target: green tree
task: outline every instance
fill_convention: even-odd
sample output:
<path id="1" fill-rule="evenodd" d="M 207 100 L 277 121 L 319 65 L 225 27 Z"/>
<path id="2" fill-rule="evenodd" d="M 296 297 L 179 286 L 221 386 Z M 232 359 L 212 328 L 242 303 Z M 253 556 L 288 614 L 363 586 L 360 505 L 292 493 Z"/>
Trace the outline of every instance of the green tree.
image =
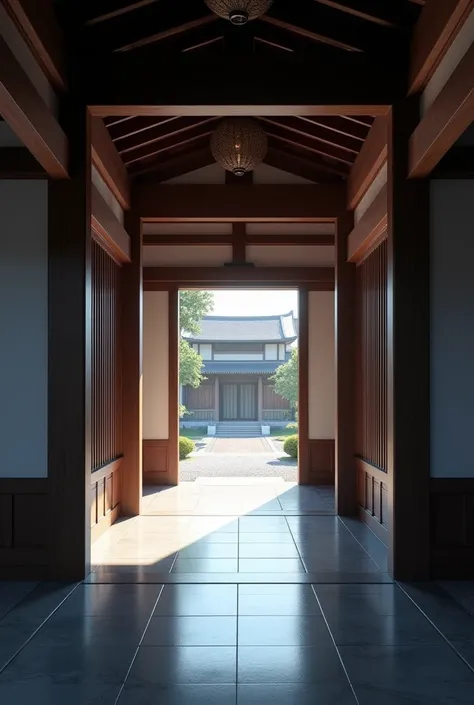
<path id="1" fill-rule="evenodd" d="M 292 352 L 290 359 L 284 364 L 279 367 L 271 379 L 274 383 L 275 392 L 284 398 L 288 400 L 293 408 L 297 408 L 298 396 L 298 350 L 296 347 Z"/>
<path id="2" fill-rule="evenodd" d="M 180 291 L 180 332 L 181 336 L 179 346 L 180 363 L 179 380 L 181 385 L 188 385 L 196 388 L 200 385 L 204 378 L 202 372 L 203 363 L 202 358 L 188 343 L 182 336 L 185 334 L 197 335 L 200 330 L 200 320 L 213 309 L 214 301 L 212 292 L 187 290 L 189 291 Z"/>

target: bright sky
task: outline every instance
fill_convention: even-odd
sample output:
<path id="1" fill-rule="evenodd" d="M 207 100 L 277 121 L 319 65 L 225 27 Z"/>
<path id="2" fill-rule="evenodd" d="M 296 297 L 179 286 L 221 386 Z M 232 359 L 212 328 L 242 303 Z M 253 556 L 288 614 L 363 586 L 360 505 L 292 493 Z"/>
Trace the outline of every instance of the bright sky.
<path id="1" fill-rule="evenodd" d="M 297 316 L 298 308 L 298 292 L 294 290 L 221 290 L 223 291 L 213 291 L 215 304 L 214 309 L 210 315 L 242 316 L 252 316 L 285 314 L 293 310 Z"/>

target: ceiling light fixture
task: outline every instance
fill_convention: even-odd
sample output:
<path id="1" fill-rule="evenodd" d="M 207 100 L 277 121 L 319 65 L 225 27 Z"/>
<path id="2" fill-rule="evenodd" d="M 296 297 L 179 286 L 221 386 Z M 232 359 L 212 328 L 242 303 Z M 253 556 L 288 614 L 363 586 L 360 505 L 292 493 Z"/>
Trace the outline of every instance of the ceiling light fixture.
<path id="1" fill-rule="evenodd" d="M 206 5 L 216 14 L 221 17 L 228 20 L 234 25 L 241 26 L 245 24 L 249 21 L 257 18 L 266 12 L 272 4 L 274 0 L 205 0 Z"/>
<path id="2" fill-rule="evenodd" d="M 237 176 L 242 176 L 246 173 L 251 171 L 263 161 L 268 149 L 268 140 L 265 132 L 257 121 L 249 118 L 225 118 L 211 134 L 211 151 L 214 158 L 223 168 Z"/>

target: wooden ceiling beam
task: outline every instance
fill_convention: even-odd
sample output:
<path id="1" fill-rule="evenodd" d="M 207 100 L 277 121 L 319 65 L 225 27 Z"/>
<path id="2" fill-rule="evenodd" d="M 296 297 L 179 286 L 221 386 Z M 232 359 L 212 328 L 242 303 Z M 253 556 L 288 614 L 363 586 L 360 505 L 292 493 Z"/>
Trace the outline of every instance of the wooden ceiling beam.
<path id="1" fill-rule="evenodd" d="M 163 71 L 157 72 L 151 81 L 149 61 L 132 54 L 123 53 L 104 58 L 99 64 L 87 56 L 81 56 L 83 93 L 92 113 L 99 116 L 197 116 L 236 115 L 271 115 L 386 115 L 389 106 L 405 95 L 406 87 L 404 77 L 394 64 L 391 71 L 380 63 L 368 62 L 364 56 L 356 57 L 344 54 L 329 65 L 309 61 L 292 54 L 277 58 L 223 55 L 219 60 L 180 55 Z M 236 110 L 236 96 L 239 96 L 239 105 Z"/>
<path id="2" fill-rule="evenodd" d="M 348 237 L 347 252 L 349 262 L 358 263 L 365 259 L 374 248 L 386 231 L 387 227 L 387 210 L 388 206 L 387 185 L 384 185 L 364 214 L 351 232 Z"/>
<path id="3" fill-rule="evenodd" d="M 232 284 L 232 283 L 241 284 L 247 282 L 272 283 L 284 285 L 291 285 L 296 281 L 302 283 L 319 284 L 334 288 L 335 275 L 333 267 L 253 267 L 239 266 L 227 267 L 143 267 L 143 283 L 147 288 L 151 285 L 169 283 L 181 284 L 183 282 L 195 283 L 208 282 Z"/>
<path id="4" fill-rule="evenodd" d="M 102 119 L 94 116 L 91 121 L 92 162 L 121 206 L 125 210 L 130 209 L 130 187 L 129 176 L 105 125 Z"/>
<path id="5" fill-rule="evenodd" d="M 350 157 L 349 162 L 353 160 L 360 150 L 361 146 L 360 142 L 341 135 L 336 136 L 335 132 L 327 131 L 316 124 L 309 121 L 299 120 L 293 117 L 279 118 L 266 118 L 261 118 L 265 123 L 283 128 L 306 139 L 311 139 L 318 143 L 340 150 L 340 154 L 347 153 Z M 299 141 L 299 145 L 304 146 Z"/>
<path id="6" fill-rule="evenodd" d="M 198 150 L 193 150 L 187 153 L 175 155 L 165 160 L 154 160 L 146 165 L 134 165 L 130 170 L 132 178 L 141 180 L 151 178 L 157 183 L 165 182 L 169 180 L 208 166 L 215 163 L 208 144 L 205 147 Z"/>
<path id="7" fill-rule="evenodd" d="M 131 250 L 130 237 L 105 200 L 96 187 L 92 184 L 91 193 L 91 227 L 101 245 L 115 260 L 121 263 L 130 262 L 131 256 Z"/>
<path id="8" fill-rule="evenodd" d="M 385 117 L 378 117 L 374 122 L 364 143 L 360 152 L 355 161 L 348 179 L 347 186 L 347 207 L 352 210 L 356 208 L 376 176 L 386 161 L 387 157 L 387 122 Z"/>
<path id="9" fill-rule="evenodd" d="M 136 150 L 142 147 L 148 146 L 164 140 L 171 141 L 176 137 L 176 144 L 180 143 L 180 135 L 189 131 L 203 126 L 216 120 L 215 118 L 205 118 L 179 117 L 170 122 L 166 120 L 159 123 L 155 126 L 130 136 L 121 140 L 117 143 L 117 149 L 121 155 L 126 155 L 128 152 Z"/>
<path id="10" fill-rule="evenodd" d="M 123 121 L 120 120 L 115 123 L 111 123 L 105 121 L 111 137 L 114 142 L 120 142 L 120 141 L 154 128 L 161 125 L 180 119 L 176 116 L 172 116 L 170 117 L 157 118 L 143 117 L 133 117 L 127 118 Z M 118 143 L 116 147 L 120 147 Z"/>
<path id="11" fill-rule="evenodd" d="M 317 126 L 333 133 L 347 137 L 353 140 L 357 140 L 359 144 L 359 150 L 361 145 L 365 140 L 369 132 L 370 126 L 361 125 L 354 123 L 350 123 L 342 117 L 322 117 L 316 118 L 301 115 L 296 118 Z"/>
<path id="12" fill-rule="evenodd" d="M 53 4 L 51 0 L 0 0 L 1 3 L 22 35 L 40 66 L 54 87 L 62 90 L 66 90 L 66 72 L 62 33 L 54 15 Z"/>
<path id="13" fill-rule="evenodd" d="M 345 177 L 349 172 L 352 162 L 345 162 L 319 149 L 304 145 L 304 147 L 299 145 L 298 142 L 287 137 L 285 132 L 281 131 L 275 127 L 271 127 L 267 132 L 268 137 L 281 146 L 289 145 L 290 148 L 296 149 L 300 148 L 302 154 L 307 158 L 315 154 L 324 166 L 325 170 L 338 176 Z"/>
<path id="14" fill-rule="evenodd" d="M 427 111 L 410 138 L 410 153 L 409 176 L 414 177 L 424 177 L 429 174 L 474 120 L 474 43 L 460 62 L 436 99 Z"/>
<path id="15" fill-rule="evenodd" d="M 232 245 L 234 240 L 233 234 L 224 235 L 210 234 L 151 234 L 143 236 L 143 246 L 180 246 L 184 247 L 195 246 Z M 334 246 L 334 234 L 313 234 L 303 235 L 287 234 L 279 234 L 257 235 L 250 235 L 246 234 L 245 238 L 246 244 L 260 246 L 286 246 L 290 247 L 295 245 L 302 246 Z"/>
<path id="16" fill-rule="evenodd" d="M 202 142 L 208 139 L 219 118 L 207 121 L 204 125 L 199 124 L 188 130 L 179 137 L 172 136 L 150 144 L 145 144 L 144 146 L 123 155 L 124 162 L 126 166 L 160 155 L 177 148 L 189 147 L 189 145 L 194 144 L 198 141 Z M 198 146 L 202 147 L 203 143 Z"/>
<path id="17" fill-rule="evenodd" d="M 421 91 L 426 85 L 454 40 L 467 17 L 474 8 L 474 0 L 430 0 L 424 6 L 414 30 L 412 41 L 410 75 L 410 94 Z"/>
<path id="18" fill-rule="evenodd" d="M 303 37 L 312 41 L 316 42 L 349 52 L 360 52 L 364 51 L 361 47 L 356 45 L 352 38 L 351 44 L 342 41 L 308 29 L 306 27 L 293 24 L 278 17 L 273 17 L 267 14 L 261 17 L 262 21 L 295 35 Z"/>
<path id="19" fill-rule="evenodd" d="M 128 44 L 117 47 L 114 51 L 119 52 L 127 52 L 177 36 L 205 26 L 216 21 L 216 16 L 212 15 L 208 15 L 195 19 L 183 24 L 172 26 L 166 29 L 151 35 L 148 35 L 140 39 L 134 41 Z"/>
<path id="20" fill-rule="evenodd" d="M 270 140 L 269 149 L 265 158 L 264 163 L 274 168 L 305 179 L 314 182 L 315 184 L 322 183 L 335 179 L 334 176 L 318 166 L 318 163 L 313 159 L 305 159 L 295 155 L 281 148 L 281 145 L 273 144 Z"/>
<path id="21" fill-rule="evenodd" d="M 151 222 L 308 222 L 332 222 L 345 207 L 345 184 L 299 185 L 235 185 L 230 187 L 223 185 L 163 185 L 150 180 L 136 183 L 133 192 L 134 206 L 142 219 Z"/>
<path id="22" fill-rule="evenodd" d="M 149 5 L 156 4 L 159 0 L 136 0 L 134 3 L 129 0 L 120 0 L 120 3 L 115 0 L 108 0 L 105 2 L 98 3 L 97 0 L 82 0 L 83 7 L 82 12 L 85 17 L 89 18 L 85 20 L 85 24 L 90 26 L 98 23 L 113 19 L 117 17 L 131 13 Z"/>
<path id="23" fill-rule="evenodd" d="M 54 116 L 50 111 L 36 90 L 34 86 L 2 37 L 0 37 L 0 113 L 10 126 L 18 137 L 42 166 L 51 178 L 68 178 L 68 140 Z"/>
<path id="24" fill-rule="evenodd" d="M 379 0 L 342 0 L 314 0 L 318 3 L 366 21 L 382 26 L 392 28 L 402 27 L 407 18 L 407 12 L 403 12 L 403 5 L 397 0 L 390 0 L 380 3 Z"/>

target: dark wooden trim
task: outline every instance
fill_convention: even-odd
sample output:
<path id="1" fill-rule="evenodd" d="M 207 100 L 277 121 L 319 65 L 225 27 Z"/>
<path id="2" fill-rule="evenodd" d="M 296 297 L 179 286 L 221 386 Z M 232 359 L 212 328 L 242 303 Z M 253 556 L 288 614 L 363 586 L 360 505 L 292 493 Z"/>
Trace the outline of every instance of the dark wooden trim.
<path id="1" fill-rule="evenodd" d="M 25 147 L 0 147 L 0 179 L 46 179 L 48 175 L 39 163 Z"/>
<path id="2" fill-rule="evenodd" d="M 115 472 L 121 467 L 123 459 L 124 458 L 120 457 L 95 471 L 91 473 L 91 485 L 95 484 L 106 477 Z"/>
<path id="3" fill-rule="evenodd" d="M 113 260 L 119 264 L 130 262 L 131 251 L 130 238 L 126 231 L 96 187 L 92 184 L 91 191 L 91 226 L 93 235 L 97 241 L 106 251 L 111 256 Z"/>
<path id="4" fill-rule="evenodd" d="M 168 315 L 169 349 L 168 371 L 169 389 L 168 397 L 169 411 L 169 446 L 168 455 L 169 459 L 168 474 L 169 484 L 174 485 L 178 484 L 179 465 L 179 451 L 178 447 L 179 429 L 179 418 L 178 414 L 179 398 L 179 336 L 180 332 L 179 325 L 179 290 L 176 288 L 170 288 L 168 296 Z"/>
<path id="5" fill-rule="evenodd" d="M 348 238 L 347 247 L 347 257 L 349 262 L 354 263 L 360 263 L 374 248 L 380 241 L 381 236 L 386 233 L 387 225 L 387 186 L 384 185 L 371 204 L 350 233 Z"/>
<path id="6" fill-rule="evenodd" d="M 143 221 L 154 222 L 333 222 L 345 208 L 345 188 L 343 184 L 299 185 L 234 185 L 230 188 L 224 185 L 165 185 L 152 181 L 137 182 L 134 192 L 134 205 Z"/>
<path id="7" fill-rule="evenodd" d="M 308 484 L 334 486 L 335 482 L 335 439 L 308 439 L 309 451 L 309 480 Z M 342 513 L 337 510 L 338 515 Z"/>
<path id="8" fill-rule="evenodd" d="M 247 239 L 246 224 L 241 222 L 232 224 L 232 260 L 234 264 L 242 264 L 246 262 L 246 249 Z"/>
<path id="9" fill-rule="evenodd" d="M 43 167 L 51 178 L 68 178 L 68 139 L 59 124 L 44 102 L 31 81 L 11 51 L 4 39 L 0 37 L 0 63 L 2 70 L 0 77 L 0 113 L 23 143 Z"/>
<path id="10" fill-rule="evenodd" d="M 408 180 L 408 143 L 418 116 L 417 104 L 409 102 L 393 106 L 389 115 L 388 146 L 388 270 L 387 314 L 388 330 L 388 409 L 387 442 L 388 453 L 389 571 L 395 578 L 411 580 L 429 578 L 430 392 L 430 275 L 429 180 Z"/>
<path id="11" fill-rule="evenodd" d="M 381 470 L 381 469 L 357 456 L 355 459 L 355 465 L 358 471 L 361 471 L 374 478 L 379 482 L 387 484 L 387 473 Z"/>
<path id="12" fill-rule="evenodd" d="M 122 208 L 126 210 L 130 208 L 130 182 L 128 174 L 115 146 L 102 119 L 95 116 L 92 120 L 92 159 L 93 163 Z"/>
<path id="13" fill-rule="evenodd" d="M 144 246 L 181 246 L 185 247 L 194 246 L 221 245 L 232 245 L 233 241 L 232 234 L 225 235 L 207 234 L 203 235 L 183 234 L 150 234 L 144 236 Z M 265 246 L 280 246 L 289 247 L 297 245 L 302 246 L 334 246 L 334 234 L 293 235 L 291 234 L 287 235 L 279 234 L 272 234 L 246 235 L 246 241 L 247 245 Z"/>
<path id="14" fill-rule="evenodd" d="M 410 95 L 422 90 L 426 85 L 453 42 L 469 14 L 474 7 L 474 0 L 431 0 L 425 4 L 414 30 L 411 49 L 410 84 Z"/>
<path id="15" fill-rule="evenodd" d="M 474 45 L 471 45 L 434 102 L 429 108 L 415 129 L 410 139 L 410 158 L 409 173 L 410 177 L 424 177 L 428 175 L 474 120 Z"/>
<path id="16" fill-rule="evenodd" d="M 299 378 L 298 403 L 298 434 L 299 438 L 298 461 L 298 480 L 299 484 L 311 484 L 310 471 L 309 426 L 309 294 L 307 288 L 299 288 L 299 308 L 298 353 Z"/>
<path id="17" fill-rule="evenodd" d="M 0 478 L 0 495 L 9 494 L 48 494 L 50 481 L 48 478 Z"/>
<path id="18" fill-rule="evenodd" d="M 168 291 L 171 284 L 176 285 L 183 289 L 202 289 L 217 290 L 224 289 L 245 290 L 249 288 L 249 281 L 240 280 L 231 281 L 227 283 L 222 281 L 199 279 L 197 277 L 190 280 L 181 280 L 177 283 L 161 282 L 144 282 L 144 291 Z M 334 291 L 335 286 L 333 282 L 323 282 L 319 283 L 302 281 L 298 278 L 283 282 L 276 280 L 258 279 L 251 282 L 252 289 L 266 289 L 268 290 L 281 288 L 290 289 L 298 288 L 302 285 L 309 290 L 314 291 Z"/>
<path id="19" fill-rule="evenodd" d="M 356 208 L 386 161 L 387 157 L 387 118 L 385 116 L 376 118 L 362 147 L 354 163 L 347 181 L 347 207 L 352 210 Z"/>
<path id="20" fill-rule="evenodd" d="M 474 478 L 453 478 L 430 478 L 430 486 L 431 544 L 430 548 L 431 568 L 431 579 L 472 579 L 474 575 L 474 524 L 472 520 L 474 508 Z"/>
<path id="21" fill-rule="evenodd" d="M 66 73 L 63 49 L 63 38 L 61 30 L 55 18 L 52 0 L 0 0 L 25 40 L 42 69 L 51 83 L 57 88 L 62 90 L 66 90 Z"/>
<path id="22" fill-rule="evenodd" d="M 341 515 L 350 516 L 356 514 L 356 476 L 354 464 L 355 432 L 354 424 L 355 408 L 355 339 L 356 335 L 355 324 L 355 266 L 347 261 L 348 234 L 353 226 L 353 214 L 347 211 L 345 215 L 338 218 L 336 229 L 336 276 L 335 299 L 336 325 L 335 333 L 336 361 L 336 419 L 335 464 L 336 512 Z"/>
<path id="23" fill-rule="evenodd" d="M 142 400 L 143 344 L 142 340 L 143 326 L 143 304 L 142 229 L 140 219 L 134 210 L 126 213 L 126 227 L 131 239 L 131 263 L 122 266 L 122 400 L 123 408 L 122 419 L 124 460 L 122 467 L 122 496 L 121 501 L 122 513 L 127 516 L 139 515 L 141 511 L 142 493 Z"/>
<path id="24" fill-rule="evenodd" d="M 334 289 L 334 267 L 230 267 L 144 267 L 143 272 L 143 279 L 145 285 L 168 283 L 183 286 L 183 282 L 191 283 L 214 282 L 214 284 L 242 284 L 246 282 L 257 283 L 268 282 L 278 282 L 283 285 L 290 285 L 296 282 L 303 283 L 323 284 L 327 286 L 329 290 Z"/>
<path id="25" fill-rule="evenodd" d="M 49 259 L 48 263 L 49 293 L 48 441 L 51 526 L 51 548 L 50 577 L 59 580 L 81 580 L 90 572 L 90 501 L 91 443 L 91 340 L 92 330 L 91 267 L 91 172 L 90 117 L 86 107 L 80 103 L 71 102 L 65 108 L 64 120 L 67 125 L 71 148 L 70 179 L 50 181 L 48 191 L 49 239 Z"/>

